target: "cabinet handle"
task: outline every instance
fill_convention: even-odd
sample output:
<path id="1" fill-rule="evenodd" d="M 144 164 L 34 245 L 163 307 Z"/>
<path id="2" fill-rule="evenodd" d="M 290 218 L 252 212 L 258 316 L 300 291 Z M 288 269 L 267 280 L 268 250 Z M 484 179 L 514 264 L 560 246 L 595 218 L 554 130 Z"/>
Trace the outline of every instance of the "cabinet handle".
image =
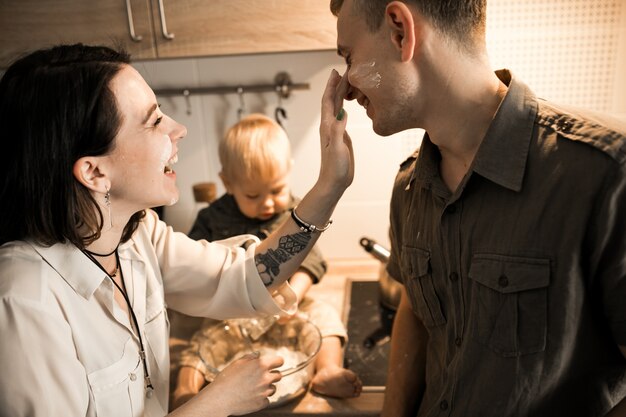
<path id="1" fill-rule="evenodd" d="M 139 42 L 143 39 L 141 35 L 136 35 L 134 27 L 132 12 L 131 3 L 130 5 L 130 0 L 126 0 L 126 5 L 128 21 L 130 35 L 131 39 L 135 42 Z"/>
<path id="2" fill-rule="evenodd" d="M 164 5 L 163 0 L 158 0 L 160 17 L 161 23 L 162 34 L 165 39 L 170 40 L 174 39 L 175 35 L 173 33 L 169 33 L 167 29 L 166 21 L 165 16 Z"/>

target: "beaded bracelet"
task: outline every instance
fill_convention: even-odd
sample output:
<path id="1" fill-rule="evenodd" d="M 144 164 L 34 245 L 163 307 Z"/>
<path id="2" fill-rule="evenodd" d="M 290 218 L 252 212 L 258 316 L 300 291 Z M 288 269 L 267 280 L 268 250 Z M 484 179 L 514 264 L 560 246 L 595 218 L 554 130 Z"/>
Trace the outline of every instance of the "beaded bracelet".
<path id="1" fill-rule="evenodd" d="M 295 206 L 291 213 L 291 217 L 300 228 L 304 232 L 311 233 L 316 232 L 323 232 L 329 228 L 333 221 L 331 218 L 326 225 L 322 227 L 317 226 L 306 222 L 299 217 L 296 212 Z"/>

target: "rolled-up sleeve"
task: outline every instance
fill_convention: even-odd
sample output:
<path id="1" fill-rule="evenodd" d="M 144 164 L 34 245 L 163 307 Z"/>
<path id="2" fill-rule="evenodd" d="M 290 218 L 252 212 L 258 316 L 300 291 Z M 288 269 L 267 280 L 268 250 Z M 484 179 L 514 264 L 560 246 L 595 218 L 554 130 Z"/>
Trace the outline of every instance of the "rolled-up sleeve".
<path id="1" fill-rule="evenodd" d="M 243 235 L 220 241 L 208 242 L 204 240 L 196 241 L 174 230 L 158 219 L 154 212 L 149 210 L 133 239 L 135 250 L 146 253 L 142 256 L 150 264 L 146 266 L 162 279 L 166 302 L 170 308 L 189 315 L 221 319 L 262 315 L 281 315 L 294 313 L 297 306 L 296 295 L 286 282 L 271 294 L 264 285 L 258 273 L 254 257 L 259 240 L 251 235 Z M 255 242 L 244 249 L 240 244 L 251 239 Z"/>

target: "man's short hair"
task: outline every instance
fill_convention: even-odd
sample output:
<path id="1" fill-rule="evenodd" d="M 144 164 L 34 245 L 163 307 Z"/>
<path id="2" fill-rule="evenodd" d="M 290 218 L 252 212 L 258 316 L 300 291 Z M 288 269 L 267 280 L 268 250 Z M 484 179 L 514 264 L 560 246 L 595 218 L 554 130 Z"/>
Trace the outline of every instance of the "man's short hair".
<path id="1" fill-rule="evenodd" d="M 484 37 L 486 17 L 486 0 L 400 0 L 408 5 L 413 6 L 427 18 L 435 28 L 460 44 L 466 46 L 474 46 L 476 36 Z M 353 11 L 364 18 L 368 29 L 373 32 L 379 29 L 384 17 L 385 7 L 393 0 L 353 0 Z M 330 7 L 332 13 L 337 16 L 345 0 L 331 0 Z"/>

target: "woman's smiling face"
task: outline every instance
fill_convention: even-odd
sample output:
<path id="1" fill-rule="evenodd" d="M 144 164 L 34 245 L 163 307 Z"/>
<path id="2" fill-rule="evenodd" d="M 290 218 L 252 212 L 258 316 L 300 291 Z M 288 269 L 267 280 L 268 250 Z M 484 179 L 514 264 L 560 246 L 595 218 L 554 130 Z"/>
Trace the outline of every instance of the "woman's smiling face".
<path id="1" fill-rule="evenodd" d="M 122 122 L 115 140 L 115 148 L 108 157 L 111 177 L 111 196 L 112 206 L 127 208 L 132 212 L 152 207 L 174 204 L 178 200 L 179 192 L 175 182 L 177 176 L 170 166 L 177 161 L 178 141 L 184 137 L 187 132 L 185 127 L 162 113 L 157 103 L 154 93 L 141 76 L 132 66 L 125 65 L 113 79 L 110 86 L 115 96 Z"/>

